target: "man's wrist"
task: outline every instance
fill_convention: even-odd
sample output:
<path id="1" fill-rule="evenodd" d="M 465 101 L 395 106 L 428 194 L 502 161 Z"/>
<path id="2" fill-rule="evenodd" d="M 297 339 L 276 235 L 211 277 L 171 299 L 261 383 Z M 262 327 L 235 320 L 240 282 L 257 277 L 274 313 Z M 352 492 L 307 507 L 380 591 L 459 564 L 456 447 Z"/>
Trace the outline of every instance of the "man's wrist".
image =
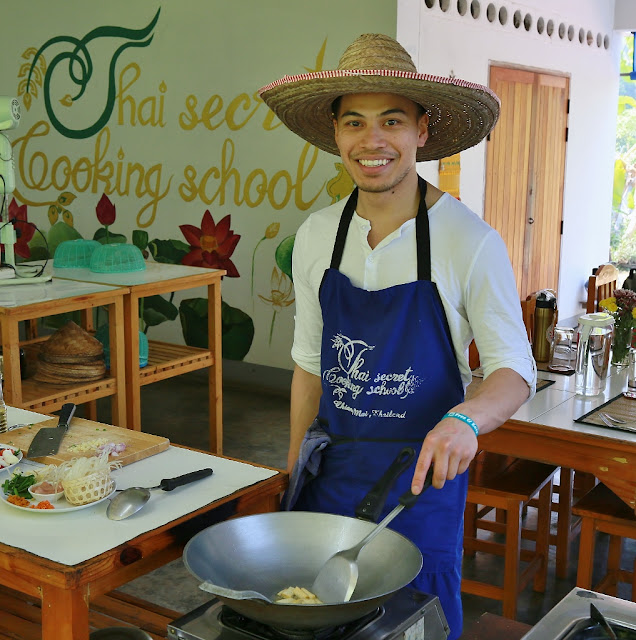
<path id="1" fill-rule="evenodd" d="M 474 433 L 476 437 L 479 436 L 479 428 L 475 421 L 468 416 L 464 414 L 457 412 L 451 411 L 442 416 L 442 420 L 446 418 L 453 418 L 465 423 L 471 428 Z"/>

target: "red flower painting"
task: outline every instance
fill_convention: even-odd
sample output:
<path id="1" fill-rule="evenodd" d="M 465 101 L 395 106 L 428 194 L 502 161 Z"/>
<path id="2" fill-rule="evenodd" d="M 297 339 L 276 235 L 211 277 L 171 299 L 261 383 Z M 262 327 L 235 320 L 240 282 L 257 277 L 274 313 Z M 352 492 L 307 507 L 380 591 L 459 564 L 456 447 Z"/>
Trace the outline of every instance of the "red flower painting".
<path id="1" fill-rule="evenodd" d="M 26 259 L 30 258 L 31 254 L 28 244 L 33 237 L 35 230 L 35 226 L 28 222 L 27 217 L 27 208 L 26 204 L 19 206 L 14 197 L 10 203 L 8 208 L 9 216 L 9 220 L 12 220 L 17 236 L 17 240 L 14 248 L 15 254 Z"/>
<path id="2" fill-rule="evenodd" d="M 224 216 L 217 224 L 207 209 L 203 216 L 200 228 L 190 225 L 180 225 L 180 229 L 191 248 L 190 252 L 182 258 L 182 264 L 189 266 L 194 266 L 223 269 L 227 271 L 227 277 L 239 277 L 239 272 L 230 258 L 239 242 L 241 236 L 236 234 L 230 229 L 231 223 L 231 215 Z"/>
<path id="3" fill-rule="evenodd" d="M 96 207 L 96 214 L 100 223 L 105 226 L 111 225 L 115 222 L 116 216 L 116 208 L 105 193 L 101 197 Z"/>

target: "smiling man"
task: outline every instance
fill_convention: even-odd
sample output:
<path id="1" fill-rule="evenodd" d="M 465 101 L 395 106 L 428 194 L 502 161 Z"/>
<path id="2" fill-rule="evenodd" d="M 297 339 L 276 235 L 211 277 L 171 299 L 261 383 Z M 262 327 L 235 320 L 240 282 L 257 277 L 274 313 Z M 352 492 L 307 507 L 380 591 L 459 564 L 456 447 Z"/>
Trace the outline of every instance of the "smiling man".
<path id="1" fill-rule="evenodd" d="M 463 204 L 417 176 L 416 162 L 446 157 L 479 143 L 496 124 L 500 101 L 488 88 L 460 80 L 419 74 L 407 52 L 393 39 L 377 33 L 360 36 L 344 53 L 336 70 L 283 78 L 260 90 L 264 100 L 290 129 L 322 150 L 339 155 L 357 187 L 348 199 L 309 216 L 297 233 L 293 257 L 296 321 L 292 354 L 296 364 L 292 383 L 289 464 L 291 479 L 285 507 L 354 516 L 354 510 L 405 445 L 420 452 L 415 469 L 399 478 L 389 496 L 383 515 L 393 508 L 403 492 L 423 493 L 415 505 L 392 521 L 391 527 L 413 541 L 423 553 L 423 568 L 412 586 L 439 596 L 454 640 L 462 634 L 460 587 L 463 525 L 468 466 L 478 450 L 477 436 L 499 427 L 535 390 L 536 370 L 522 320 L 516 285 L 506 248 L 498 234 Z M 474 336 L 486 377 L 477 395 L 465 402 L 464 391 L 471 378 L 466 351 Z M 421 491 L 430 468 L 433 472 L 433 490 Z M 315 469 L 317 452 L 321 452 L 320 468 Z"/>

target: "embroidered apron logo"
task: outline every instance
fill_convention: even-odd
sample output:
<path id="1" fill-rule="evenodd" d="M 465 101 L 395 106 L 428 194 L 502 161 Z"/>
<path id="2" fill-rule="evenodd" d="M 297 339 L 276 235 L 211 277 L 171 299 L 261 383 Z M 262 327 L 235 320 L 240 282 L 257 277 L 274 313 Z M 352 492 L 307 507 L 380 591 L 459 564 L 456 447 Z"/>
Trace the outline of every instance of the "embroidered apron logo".
<path id="1" fill-rule="evenodd" d="M 338 398 L 333 404 L 338 408 L 351 413 L 359 417 L 406 418 L 406 412 L 396 412 L 392 410 L 372 410 L 370 413 L 347 405 L 342 399 L 350 393 L 351 400 L 356 400 L 363 391 L 365 395 L 395 396 L 402 400 L 413 394 L 420 383 L 420 378 L 413 374 L 413 370 L 410 366 L 402 373 L 378 373 L 374 375 L 365 367 L 365 353 L 372 351 L 376 347 L 361 340 L 355 340 L 338 333 L 332 339 L 332 348 L 337 350 L 336 360 L 338 365 L 323 371 L 323 378 L 333 389 L 333 395 Z"/>

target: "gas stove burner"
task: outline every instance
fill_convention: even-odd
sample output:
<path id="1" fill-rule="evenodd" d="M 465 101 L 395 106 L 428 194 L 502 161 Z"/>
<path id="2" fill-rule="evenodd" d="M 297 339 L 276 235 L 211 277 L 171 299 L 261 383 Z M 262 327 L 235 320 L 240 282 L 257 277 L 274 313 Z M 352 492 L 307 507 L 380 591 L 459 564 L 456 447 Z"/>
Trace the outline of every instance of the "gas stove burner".
<path id="1" fill-rule="evenodd" d="M 385 610 L 381 607 L 361 618 L 350 623 L 335 627 L 331 626 L 312 630 L 284 628 L 269 626 L 250 619 L 226 606 L 222 606 L 218 619 L 221 625 L 240 633 L 262 640 L 342 640 L 353 637 L 356 633 L 382 615 Z"/>
<path id="2" fill-rule="evenodd" d="M 630 601 L 596 592 L 575 587 L 558 603 L 529 631 L 524 635 L 522 640 L 605 640 L 609 637 L 597 620 L 591 617 L 591 603 L 598 609 L 614 631 L 620 640 L 636 640 L 636 604 Z"/>
<path id="3" fill-rule="evenodd" d="M 215 598 L 169 624 L 167 628 L 169 640 L 403 640 L 409 638 L 420 640 L 447 640 L 450 630 L 438 598 L 409 587 L 403 587 L 386 600 L 381 607 L 352 622 L 343 625 L 313 630 L 275 629 L 236 612 Z"/>
<path id="4" fill-rule="evenodd" d="M 590 619 L 578 622 L 565 637 L 564 640 L 608 640 L 608 633 L 602 628 L 600 624 Z M 623 626 L 612 623 L 610 626 L 620 640 L 636 640 L 636 631 Z"/>

